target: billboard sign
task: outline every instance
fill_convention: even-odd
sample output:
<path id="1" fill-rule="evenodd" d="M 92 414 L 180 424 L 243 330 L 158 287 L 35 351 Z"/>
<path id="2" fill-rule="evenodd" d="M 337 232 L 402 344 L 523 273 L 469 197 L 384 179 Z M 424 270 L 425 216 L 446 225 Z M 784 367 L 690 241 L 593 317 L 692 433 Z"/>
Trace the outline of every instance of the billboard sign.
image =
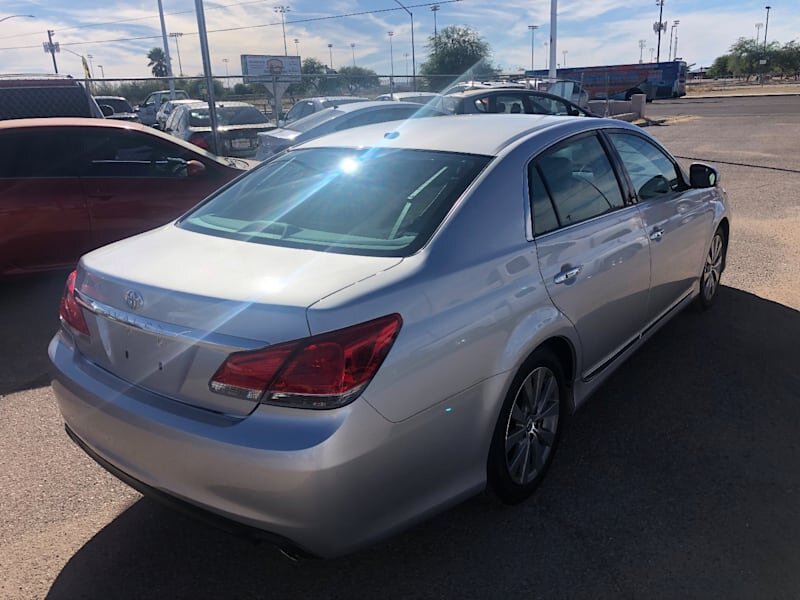
<path id="1" fill-rule="evenodd" d="M 264 83 L 274 81 L 287 84 L 302 82 L 301 71 L 301 61 L 299 56 L 241 55 L 241 64 L 244 83 L 254 83 L 259 82 Z"/>

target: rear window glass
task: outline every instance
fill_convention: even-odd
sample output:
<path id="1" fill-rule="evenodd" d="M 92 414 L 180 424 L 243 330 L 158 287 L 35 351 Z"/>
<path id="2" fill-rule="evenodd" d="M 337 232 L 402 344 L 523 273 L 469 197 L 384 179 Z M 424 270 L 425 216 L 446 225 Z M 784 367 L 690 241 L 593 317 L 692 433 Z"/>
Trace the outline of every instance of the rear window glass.
<path id="1" fill-rule="evenodd" d="M 127 100 L 120 98 L 96 98 L 98 104 L 110 106 L 114 111 L 116 113 L 133 113 L 133 108 Z"/>
<path id="2" fill-rule="evenodd" d="M 216 111 L 218 126 L 228 126 L 267 123 L 267 117 L 253 106 L 245 106 L 243 107 L 219 107 Z M 197 108 L 190 111 L 190 127 L 211 127 L 209 108 Z"/>
<path id="3" fill-rule="evenodd" d="M 185 229 L 210 235 L 271 245 L 312 249 L 320 251 L 375 256 L 409 256 L 425 244 L 458 198 L 489 161 L 489 157 L 452 153 L 412 150 L 314 148 L 293 151 L 263 165 L 218 194 L 182 219 L 179 226 Z"/>
<path id="4" fill-rule="evenodd" d="M 306 132 L 345 113 L 330 107 L 316 112 L 312 114 L 292 122 L 288 128 L 295 131 L 302 132 Z"/>
<path id="5" fill-rule="evenodd" d="M 89 97 L 82 87 L 77 85 L 59 87 L 55 86 L 41 86 L 0 88 L 0 120 L 27 118 L 52 117 L 93 117 Z"/>

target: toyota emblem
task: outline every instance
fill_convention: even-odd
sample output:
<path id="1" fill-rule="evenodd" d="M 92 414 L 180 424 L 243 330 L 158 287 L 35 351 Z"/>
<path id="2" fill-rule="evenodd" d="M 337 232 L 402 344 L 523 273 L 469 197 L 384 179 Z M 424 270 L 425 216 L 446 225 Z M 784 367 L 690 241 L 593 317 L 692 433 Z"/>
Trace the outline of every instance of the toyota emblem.
<path id="1" fill-rule="evenodd" d="M 125 301 L 128 307 L 133 311 L 138 311 L 144 304 L 144 299 L 142 295 L 137 291 L 133 290 L 128 290 L 125 294 Z"/>

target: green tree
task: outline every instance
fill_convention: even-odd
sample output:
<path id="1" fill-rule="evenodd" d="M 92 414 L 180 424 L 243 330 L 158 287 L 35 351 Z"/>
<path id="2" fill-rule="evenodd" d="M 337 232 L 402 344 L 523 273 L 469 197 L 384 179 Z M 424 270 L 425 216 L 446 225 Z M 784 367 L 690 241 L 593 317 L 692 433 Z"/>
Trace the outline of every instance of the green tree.
<path id="1" fill-rule="evenodd" d="M 338 88 L 338 82 L 335 74 L 331 74 L 325 64 L 314 58 L 306 58 L 301 63 L 302 82 L 289 86 L 286 93 L 293 98 L 297 96 L 325 95 L 336 92 Z"/>
<path id="2" fill-rule="evenodd" d="M 352 94 L 357 94 L 367 90 L 371 90 L 376 88 L 380 85 L 378 76 L 376 72 L 372 70 L 356 66 L 347 66 L 339 69 L 338 72 L 339 85 L 341 89 L 345 89 Z"/>
<path id="3" fill-rule="evenodd" d="M 776 51 L 773 57 L 773 70 L 779 73 L 784 77 L 793 76 L 796 80 L 800 74 L 800 45 L 795 41 L 791 41 Z"/>
<path id="4" fill-rule="evenodd" d="M 190 98 L 197 98 L 207 100 L 208 98 L 206 81 L 204 76 L 200 75 L 199 76 L 186 82 L 185 89 Z M 221 80 L 213 79 L 214 93 L 216 101 L 227 95 L 227 90 Z"/>
<path id="5" fill-rule="evenodd" d="M 427 77 L 428 87 L 432 89 L 442 89 L 455 80 L 475 80 L 495 78 L 500 71 L 489 61 L 491 53 L 489 44 L 481 37 L 477 31 L 468 27 L 452 25 L 440 30 L 438 37 L 430 36 L 427 46 L 430 54 L 428 60 L 421 65 L 420 72 Z"/>
<path id="6" fill-rule="evenodd" d="M 729 66 L 730 56 L 726 54 L 716 58 L 708 71 L 708 75 L 713 78 L 726 78 L 730 76 L 731 72 Z"/>
<path id="7" fill-rule="evenodd" d="M 165 77 L 168 73 L 167 63 L 165 54 L 162 48 L 154 47 L 148 52 L 147 57 L 149 61 L 147 66 L 151 68 L 152 74 L 156 77 Z"/>

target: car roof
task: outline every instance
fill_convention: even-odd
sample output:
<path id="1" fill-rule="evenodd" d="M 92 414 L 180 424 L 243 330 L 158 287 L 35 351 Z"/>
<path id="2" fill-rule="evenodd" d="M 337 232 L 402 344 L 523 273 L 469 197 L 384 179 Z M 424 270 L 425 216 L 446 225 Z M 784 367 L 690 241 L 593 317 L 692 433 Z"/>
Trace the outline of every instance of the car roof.
<path id="1" fill-rule="evenodd" d="M 99 99 L 108 99 L 123 100 L 127 100 L 126 98 L 121 96 L 101 95 L 95 95 L 97 96 L 93 96 L 96 100 Z"/>
<path id="2" fill-rule="evenodd" d="M 595 129 L 602 125 L 639 130 L 636 126 L 617 120 L 576 117 L 512 114 L 490 114 L 486 115 L 459 115 L 413 119 L 383 123 L 350 129 L 314 139 L 298 146 L 303 148 L 318 147 L 382 147 L 416 149 L 493 156 L 497 155 L 514 142 L 547 129 L 562 127 L 573 130 L 578 122 L 584 125 L 585 130 Z"/>
<path id="3" fill-rule="evenodd" d="M 353 112 L 361 110 L 377 108 L 390 109 L 388 110 L 395 109 L 399 106 L 407 106 L 419 109 L 425 106 L 418 103 L 400 101 L 388 103 L 385 101 L 364 101 L 345 104 L 335 107 L 335 111 L 344 112 Z M 333 109 L 334 107 L 329 107 Z"/>
<path id="4" fill-rule="evenodd" d="M 468 98 L 476 96 L 497 95 L 510 92 L 517 93 L 521 92 L 548 97 L 555 97 L 565 99 L 558 96 L 539 90 L 515 87 L 491 87 L 493 88 L 473 89 L 448 95 L 448 97 L 453 97 L 457 98 L 462 97 Z"/>
<path id="5" fill-rule="evenodd" d="M 254 105 L 245 102 L 237 101 L 227 101 L 221 100 L 216 102 L 216 108 L 233 107 L 254 107 Z M 192 99 L 188 99 L 183 102 L 188 105 L 199 105 L 207 107 L 210 103 L 208 101 Z M 175 100 L 176 103 L 179 100 Z"/>

